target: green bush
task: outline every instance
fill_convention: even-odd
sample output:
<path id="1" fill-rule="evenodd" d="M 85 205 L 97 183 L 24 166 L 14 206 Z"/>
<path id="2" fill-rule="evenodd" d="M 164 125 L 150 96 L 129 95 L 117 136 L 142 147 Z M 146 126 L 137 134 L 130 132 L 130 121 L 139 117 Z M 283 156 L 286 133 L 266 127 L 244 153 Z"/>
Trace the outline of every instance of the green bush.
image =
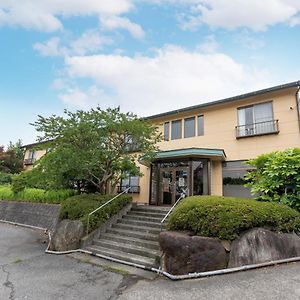
<path id="1" fill-rule="evenodd" d="M 25 190 L 26 184 L 26 176 L 25 172 L 20 172 L 22 173 L 13 176 L 12 179 L 12 183 L 11 188 L 14 194 L 15 193 L 19 193 Z"/>
<path id="2" fill-rule="evenodd" d="M 283 151 L 274 152 L 261 155 L 254 159 L 248 161 L 246 163 L 256 168 L 245 175 L 245 178 L 247 182 L 246 186 L 250 186 L 252 193 L 258 195 L 256 198 L 258 200 L 278 202 L 285 204 L 300 211 L 300 147 Z"/>
<path id="3" fill-rule="evenodd" d="M 191 231 L 198 235 L 218 238 L 228 240 L 234 240 L 244 231 L 256 227 L 265 227 L 280 232 L 291 232 L 300 230 L 300 213 L 293 209 L 285 205 L 276 203 L 264 202 L 240 198 L 235 198 L 212 196 L 195 196 L 187 198 L 175 208 L 168 221 L 168 230 Z"/>
<path id="4" fill-rule="evenodd" d="M 0 172 L 0 185 L 10 184 L 12 180 L 12 175 L 8 173 Z"/>
<path id="5" fill-rule="evenodd" d="M 72 190 L 49 190 L 49 191 L 41 189 L 30 188 L 26 188 L 22 191 L 16 193 L 15 194 L 10 186 L 0 186 L 0 200 L 4 200 L 21 201 L 25 202 L 48 203 L 60 203 L 71 196 L 76 194 L 76 191 Z"/>
<path id="6" fill-rule="evenodd" d="M 60 219 L 69 219 L 73 220 L 80 219 L 83 223 L 86 228 L 87 222 L 88 214 L 112 198 L 114 195 L 87 194 L 86 194 L 78 195 L 69 198 L 63 202 L 61 207 L 60 214 Z M 132 197 L 128 195 L 122 195 L 94 214 L 90 216 L 89 225 L 89 232 L 97 228 L 112 216 L 119 212 L 120 210 L 132 201 Z"/>

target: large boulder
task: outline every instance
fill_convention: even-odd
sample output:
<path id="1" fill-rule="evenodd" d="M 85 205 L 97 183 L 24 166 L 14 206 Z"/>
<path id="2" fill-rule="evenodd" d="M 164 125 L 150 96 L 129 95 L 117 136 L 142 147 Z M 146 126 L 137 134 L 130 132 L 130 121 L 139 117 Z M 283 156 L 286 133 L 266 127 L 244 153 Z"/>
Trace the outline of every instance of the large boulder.
<path id="1" fill-rule="evenodd" d="M 212 238 L 197 236 L 190 236 L 186 234 L 175 232 L 167 232 L 169 231 L 160 233 L 159 241 L 163 254 L 163 261 L 164 269 L 168 272 L 175 275 L 180 275 L 197 272 L 203 272 L 226 268 L 228 260 L 228 258 L 225 250 L 221 243 L 217 240 Z"/>
<path id="2" fill-rule="evenodd" d="M 300 237 L 295 234 L 286 234 L 278 233 L 262 228 L 255 228 L 248 231 L 232 243 L 228 267 L 237 267 L 245 265 L 254 264 L 300 256 Z"/>
<path id="3" fill-rule="evenodd" d="M 54 250 L 59 251 L 64 251 L 78 249 L 80 246 L 80 241 L 84 234 L 84 228 L 82 222 L 78 220 L 70 220 L 66 219 L 61 221 L 56 229 L 56 230 L 51 240 L 50 250 Z"/>

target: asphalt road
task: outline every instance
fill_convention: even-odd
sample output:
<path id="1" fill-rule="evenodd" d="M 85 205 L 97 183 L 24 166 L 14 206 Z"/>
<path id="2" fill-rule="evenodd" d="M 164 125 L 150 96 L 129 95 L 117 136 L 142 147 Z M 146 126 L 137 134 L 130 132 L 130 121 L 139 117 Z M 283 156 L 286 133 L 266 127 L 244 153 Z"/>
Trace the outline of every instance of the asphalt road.
<path id="1" fill-rule="evenodd" d="M 83 255 L 63 256 L 50 255 L 43 252 L 46 247 L 45 236 L 41 233 L 33 230 L 0 223 L 0 300 L 26 299 L 30 300 L 65 299 L 106 299 L 113 300 L 117 299 L 124 300 L 170 299 L 174 300 L 189 299 L 235 299 L 239 300 L 248 299 L 261 299 L 265 300 L 272 299 L 300 299 L 300 263 L 296 263 L 213 277 L 201 279 L 174 282 L 157 276 L 153 273 L 147 274 L 134 269 L 110 263 Z M 125 275 L 125 271 L 134 274 Z"/>

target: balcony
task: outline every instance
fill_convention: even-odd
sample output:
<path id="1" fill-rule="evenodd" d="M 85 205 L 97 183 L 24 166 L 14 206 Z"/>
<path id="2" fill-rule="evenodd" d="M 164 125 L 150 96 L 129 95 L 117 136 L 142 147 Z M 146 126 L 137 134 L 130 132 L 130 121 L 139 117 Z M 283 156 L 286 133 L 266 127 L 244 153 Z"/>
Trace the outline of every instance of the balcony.
<path id="1" fill-rule="evenodd" d="M 29 159 L 24 159 L 24 165 L 33 165 L 35 163 L 36 159 L 37 158 L 27 158 Z"/>
<path id="2" fill-rule="evenodd" d="M 129 191 L 127 192 L 132 193 L 140 193 L 140 186 L 131 186 Z M 118 186 L 117 188 L 117 192 L 120 193 L 127 189 L 130 186 Z"/>
<path id="3" fill-rule="evenodd" d="M 257 136 L 263 135 L 274 134 L 278 134 L 279 132 L 278 120 L 269 120 L 271 121 L 267 121 L 250 124 L 244 125 L 240 125 L 235 127 L 236 131 L 236 137 L 237 139 L 241 138 Z"/>

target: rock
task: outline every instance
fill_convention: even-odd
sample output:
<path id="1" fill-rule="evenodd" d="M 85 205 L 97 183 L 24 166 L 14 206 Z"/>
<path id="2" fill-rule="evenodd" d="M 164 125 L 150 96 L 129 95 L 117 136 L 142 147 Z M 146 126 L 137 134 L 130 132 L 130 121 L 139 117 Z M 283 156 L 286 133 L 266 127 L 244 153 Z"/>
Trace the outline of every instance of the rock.
<path id="1" fill-rule="evenodd" d="M 197 272 L 203 272 L 226 268 L 228 260 L 228 258 L 225 250 L 221 243 L 217 240 L 212 238 L 197 236 L 189 236 L 185 234 L 176 232 L 161 232 L 159 239 L 160 246 L 163 252 L 163 264 L 166 271 L 175 275 L 180 275 Z"/>
<path id="2" fill-rule="evenodd" d="M 67 220 L 62 220 L 59 224 L 53 236 L 52 236 L 50 248 L 51 250 L 62 251 L 77 249 L 80 247 L 80 241 L 84 234 L 84 228 L 82 222 L 78 220 L 69 220 L 65 219 Z"/>
<path id="3" fill-rule="evenodd" d="M 234 241 L 231 245 L 231 250 L 228 267 L 237 267 L 245 265 L 254 264 L 300 256 L 300 237 L 296 234 L 286 234 L 278 233 L 262 228 L 254 228 L 242 235 L 239 239 Z"/>
<path id="4" fill-rule="evenodd" d="M 231 250 L 231 242 L 227 240 L 221 240 L 221 243 L 224 248 L 226 251 L 226 252 L 230 252 Z"/>

